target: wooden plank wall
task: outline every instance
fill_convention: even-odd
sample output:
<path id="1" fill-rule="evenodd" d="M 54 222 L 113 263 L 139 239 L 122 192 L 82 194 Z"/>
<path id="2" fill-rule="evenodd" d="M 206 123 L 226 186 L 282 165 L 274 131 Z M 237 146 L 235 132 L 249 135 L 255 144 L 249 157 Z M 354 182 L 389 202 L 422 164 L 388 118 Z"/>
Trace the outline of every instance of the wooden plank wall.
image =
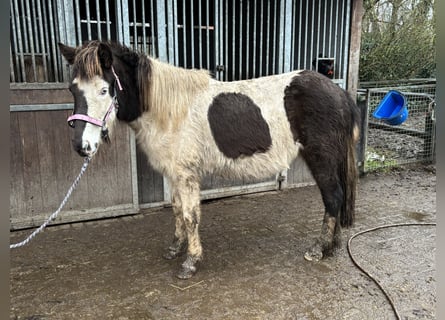
<path id="1" fill-rule="evenodd" d="M 306 163 L 301 157 L 297 157 L 291 165 L 290 169 L 288 170 L 287 175 L 286 187 L 290 188 L 293 187 L 299 187 L 307 185 L 311 185 L 315 184 L 315 180 L 314 180 Z"/>
<path id="2" fill-rule="evenodd" d="M 163 176 L 152 168 L 148 162 L 147 156 L 137 147 L 137 170 L 138 174 L 137 178 L 138 182 L 139 202 L 141 205 L 145 205 L 154 203 L 158 203 L 164 201 L 164 191 Z"/>
<path id="3" fill-rule="evenodd" d="M 50 214 L 56 210 L 75 178 L 79 173 L 84 160 L 72 149 L 71 142 L 72 129 L 67 125 L 66 120 L 72 111 L 68 110 L 58 110 L 56 111 L 38 111 L 10 112 L 10 209 L 11 225 L 13 229 L 38 225 Z M 83 219 L 90 219 L 105 215 L 115 215 L 119 213 L 111 210 L 119 208 L 123 211 L 134 211 L 131 171 L 130 146 L 130 136 L 128 127 L 118 124 L 115 129 L 111 144 L 101 146 L 99 152 L 95 155 L 81 181 L 63 210 L 72 212 L 63 215 L 67 221 L 76 220 L 78 215 L 84 215 Z M 104 213 L 110 207 L 110 212 Z"/>
<path id="4" fill-rule="evenodd" d="M 213 176 L 209 175 L 211 176 L 206 176 L 203 180 L 201 184 L 201 189 L 203 190 L 222 189 L 234 187 L 234 188 L 242 186 L 251 185 L 262 183 L 271 182 L 275 181 L 275 176 L 270 177 L 261 179 L 229 179 L 218 176 L 217 175 Z"/>

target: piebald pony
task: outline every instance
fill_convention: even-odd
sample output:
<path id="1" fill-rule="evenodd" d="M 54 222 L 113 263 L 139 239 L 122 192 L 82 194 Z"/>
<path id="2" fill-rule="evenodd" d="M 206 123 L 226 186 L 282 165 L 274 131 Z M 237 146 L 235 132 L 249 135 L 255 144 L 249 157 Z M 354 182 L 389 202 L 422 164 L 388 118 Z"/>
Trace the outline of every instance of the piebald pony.
<path id="1" fill-rule="evenodd" d="M 74 97 L 74 113 L 68 120 L 74 129 L 73 147 L 81 156 L 93 157 L 102 141 L 107 141 L 116 119 L 127 123 L 134 130 L 139 146 L 147 154 L 150 165 L 168 179 L 172 192 L 172 204 L 176 226 L 173 240 L 164 257 L 172 259 L 187 253 L 177 277 L 184 279 L 190 278 L 197 270 L 197 263 L 204 257 L 198 230 L 201 216 L 200 201 L 200 182 L 203 175 L 214 174 L 238 178 L 242 177 L 255 178 L 268 177 L 288 168 L 299 153 L 305 160 L 320 190 L 325 207 L 321 235 L 304 256 L 309 260 L 319 260 L 339 244 L 340 226 L 349 226 L 353 223 L 357 176 L 355 158 L 355 145 L 358 139 L 359 111 L 349 94 L 324 76 L 310 70 L 299 70 L 283 74 L 242 81 L 222 82 L 212 79 L 207 71 L 185 69 L 166 64 L 113 42 L 91 41 L 76 48 L 58 44 L 62 54 L 73 67 L 70 89 Z"/>

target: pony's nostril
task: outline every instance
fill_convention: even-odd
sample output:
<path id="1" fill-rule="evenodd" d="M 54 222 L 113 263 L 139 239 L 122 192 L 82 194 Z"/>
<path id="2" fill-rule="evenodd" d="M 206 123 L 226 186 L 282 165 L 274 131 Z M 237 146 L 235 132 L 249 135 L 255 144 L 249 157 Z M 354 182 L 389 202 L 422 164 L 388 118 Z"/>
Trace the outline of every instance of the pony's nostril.
<path id="1" fill-rule="evenodd" d="M 82 145 L 82 149 L 87 151 L 91 151 L 91 147 L 88 141 L 84 141 Z"/>

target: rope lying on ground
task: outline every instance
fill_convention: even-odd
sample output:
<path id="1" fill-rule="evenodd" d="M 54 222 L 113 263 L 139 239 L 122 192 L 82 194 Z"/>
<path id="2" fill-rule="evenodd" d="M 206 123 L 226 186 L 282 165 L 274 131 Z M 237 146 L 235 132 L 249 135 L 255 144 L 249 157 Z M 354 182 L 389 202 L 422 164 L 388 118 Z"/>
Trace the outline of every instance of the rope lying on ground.
<path id="1" fill-rule="evenodd" d="M 47 220 L 38 228 L 33 232 L 24 240 L 18 243 L 9 245 L 11 249 L 23 246 L 27 244 L 51 222 L 55 219 L 65 205 L 81 178 L 88 166 L 91 159 L 90 157 L 86 157 L 83 165 L 78 176 L 77 176 L 57 210 L 49 216 Z"/>
<path id="2" fill-rule="evenodd" d="M 398 224 L 392 224 L 384 225 L 364 230 L 356 233 L 349 238 L 347 245 L 348 253 L 351 259 L 355 266 L 374 282 L 379 288 L 385 296 L 390 304 L 395 315 L 398 320 L 402 319 L 396 308 L 394 303 L 392 299 L 380 283 L 368 272 L 361 266 L 358 263 L 353 256 L 351 249 L 351 243 L 354 238 L 362 234 L 382 229 L 394 227 L 411 226 L 436 226 L 436 223 L 402 223 Z"/>

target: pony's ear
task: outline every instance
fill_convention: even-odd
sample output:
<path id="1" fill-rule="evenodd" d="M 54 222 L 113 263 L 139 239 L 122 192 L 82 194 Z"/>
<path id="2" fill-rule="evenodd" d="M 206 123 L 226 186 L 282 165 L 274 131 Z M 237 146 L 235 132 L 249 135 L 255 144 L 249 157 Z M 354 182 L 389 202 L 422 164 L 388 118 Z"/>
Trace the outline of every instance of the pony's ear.
<path id="1" fill-rule="evenodd" d="M 102 67 L 102 68 L 109 69 L 111 68 L 113 60 L 111 48 L 106 44 L 102 43 L 101 42 L 98 48 L 98 55 L 100 63 Z"/>
<path id="2" fill-rule="evenodd" d="M 59 42 L 59 44 L 58 42 L 59 49 L 62 55 L 67 61 L 71 66 L 74 62 L 76 48 L 70 47 L 63 44 Z"/>

